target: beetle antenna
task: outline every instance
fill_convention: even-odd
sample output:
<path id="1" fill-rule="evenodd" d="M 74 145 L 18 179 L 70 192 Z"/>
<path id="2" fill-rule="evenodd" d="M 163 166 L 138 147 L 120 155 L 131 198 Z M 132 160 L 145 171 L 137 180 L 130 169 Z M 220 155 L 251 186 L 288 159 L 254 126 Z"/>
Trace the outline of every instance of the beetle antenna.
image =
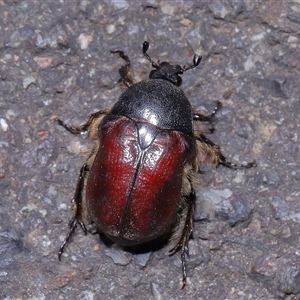
<path id="1" fill-rule="evenodd" d="M 157 69 L 158 67 L 158 66 L 151 58 L 147 53 L 147 51 L 149 48 L 149 43 L 146 41 L 144 41 L 142 49 L 144 56 L 151 62 L 152 66 L 153 67 Z"/>
<path id="2" fill-rule="evenodd" d="M 184 66 L 183 68 L 183 72 L 185 72 L 186 71 L 194 68 L 200 64 L 202 58 L 203 57 L 195 54 L 193 60 L 193 64 L 187 67 Z"/>

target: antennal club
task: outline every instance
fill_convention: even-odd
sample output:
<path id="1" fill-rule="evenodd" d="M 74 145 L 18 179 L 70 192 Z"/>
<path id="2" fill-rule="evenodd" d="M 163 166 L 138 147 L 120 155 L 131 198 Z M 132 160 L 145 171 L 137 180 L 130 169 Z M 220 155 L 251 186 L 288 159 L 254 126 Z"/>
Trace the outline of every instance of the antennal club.
<path id="1" fill-rule="evenodd" d="M 158 67 L 158 66 L 151 58 L 147 53 L 147 51 L 149 48 L 149 43 L 146 41 L 144 41 L 142 50 L 145 57 L 151 62 L 152 66 L 153 67 L 157 69 Z"/>
<path id="2" fill-rule="evenodd" d="M 200 56 L 195 54 L 193 60 L 193 64 L 187 67 L 184 66 L 183 68 L 183 72 L 187 71 L 188 70 L 193 69 L 199 65 L 202 59 L 202 56 Z"/>

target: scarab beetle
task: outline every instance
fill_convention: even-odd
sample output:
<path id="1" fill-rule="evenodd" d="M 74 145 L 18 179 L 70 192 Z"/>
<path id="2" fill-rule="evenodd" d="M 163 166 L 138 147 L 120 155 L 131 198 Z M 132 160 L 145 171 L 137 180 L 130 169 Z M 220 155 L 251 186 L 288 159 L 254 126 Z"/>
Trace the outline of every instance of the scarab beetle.
<path id="1" fill-rule="evenodd" d="M 180 88 L 183 73 L 199 65 L 201 57 L 194 55 L 193 64 L 187 67 L 163 62 L 156 64 L 147 53 L 150 44 L 146 40 L 143 44 L 143 54 L 151 63 L 154 69 L 150 72 L 149 79 L 138 83 L 133 83 L 129 57 L 119 50 L 110 51 L 117 54 L 127 62 L 120 70 L 120 75 L 127 88 L 121 95 L 111 109 L 99 111 L 91 115 L 88 121 L 80 127 L 72 127 L 57 119 L 58 123 L 74 134 L 87 131 L 90 138 L 95 140 L 95 145 L 86 162 L 81 169 L 74 198 L 74 212 L 70 224 L 70 230 L 58 253 L 60 259 L 65 246 L 75 229 L 78 223 L 86 234 L 86 224 L 93 223 L 99 231 L 118 244 L 126 246 L 139 245 L 165 236 L 169 238 L 173 235 L 177 236 L 176 245 L 169 253 L 173 254 L 181 250 L 183 278 L 183 288 L 186 283 L 186 258 L 188 254 L 188 241 L 192 234 L 195 203 L 196 198 L 193 181 L 200 165 L 205 162 L 217 165 L 221 164 L 233 169 L 253 167 L 256 162 L 240 165 L 229 162 L 221 152 L 219 147 L 207 138 L 203 132 L 194 128 L 194 122 L 212 122 L 214 116 L 221 103 L 217 103 L 215 110 L 209 115 L 193 111 L 190 102 Z"/>

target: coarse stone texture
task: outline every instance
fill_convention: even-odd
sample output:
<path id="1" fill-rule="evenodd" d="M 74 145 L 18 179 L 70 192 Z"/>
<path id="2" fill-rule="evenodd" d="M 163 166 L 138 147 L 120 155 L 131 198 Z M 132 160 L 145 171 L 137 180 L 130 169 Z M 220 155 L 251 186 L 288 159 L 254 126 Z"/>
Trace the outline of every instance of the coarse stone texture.
<path id="1" fill-rule="evenodd" d="M 102 0 L 55 1 L 49 0 L 0 0 L 0 289 L 0 299 L 181 299 L 220 300 L 273 299 L 300 300 L 300 153 L 299 149 L 300 127 L 300 2 L 280 0 L 221 0 L 203 1 L 181 0 L 168 1 L 164 0 Z M 109 50 L 121 49 L 131 58 L 135 82 L 147 79 L 152 65 L 142 56 L 142 44 L 145 39 L 150 43 L 149 54 L 154 61 L 160 60 L 185 65 L 191 65 L 194 53 L 204 56 L 199 67 L 184 74 L 182 88 L 195 109 L 211 112 L 217 100 L 223 101 L 223 107 L 216 116 L 215 131 L 208 137 L 222 147 L 222 151 L 231 161 L 244 163 L 256 159 L 257 168 L 234 171 L 221 166 L 216 169 L 202 166 L 197 187 L 197 203 L 196 220 L 187 267 L 188 281 L 184 290 L 180 290 L 182 277 L 180 254 L 169 257 L 167 245 L 156 251 L 135 254 L 102 242 L 97 235 L 84 235 L 78 227 L 60 262 L 57 258 L 57 252 L 68 231 L 68 222 L 72 215 L 71 204 L 79 171 L 91 148 L 91 143 L 82 135 L 72 135 L 52 121 L 55 115 L 70 124 L 78 125 L 86 121 L 91 113 L 112 106 L 122 92 L 118 70 L 124 61 Z"/>

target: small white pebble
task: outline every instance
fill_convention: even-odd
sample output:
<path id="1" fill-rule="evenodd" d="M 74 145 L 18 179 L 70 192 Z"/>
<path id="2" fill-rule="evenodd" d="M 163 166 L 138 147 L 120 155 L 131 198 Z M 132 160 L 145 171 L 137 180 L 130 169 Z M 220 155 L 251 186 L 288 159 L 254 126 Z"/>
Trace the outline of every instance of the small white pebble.
<path id="1" fill-rule="evenodd" d="M 265 35 L 265 32 L 261 32 L 261 33 L 253 35 L 251 38 L 251 41 L 257 41 L 255 42 L 260 41 L 264 38 Z"/>
<path id="2" fill-rule="evenodd" d="M 26 89 L 27 89 L 29 85 L 36 83 L 36 78 L 34 78 L 34 77 L 30 75 L 26 77 L 23 79 L 23 88 Z"/>
<path id="3" fill-rule="evenodd" d="M 111 4 L 117 8 L 118 9 L 126 9 L 130 6 L 129 5 L 126 0 L 111 0 Z"/>
<path id="4" fill-rule="evenodd" d="M 298 39 L 296 36 L 289 36 L 287 40 L 289 44 L 290 43 L 298 43 L 299 40 Z"/>
<path id="5" fill-rule="evenodd" d="M 115 29 L 115 25 L 111 24 L 109 25 L 107 25 L 106 28 L 108 34 L 113 34 L 111 33 L 115 32 L 116 28 Z"/>
<path id="6" fill-rule="evenodd" d="M 17 117 L 17 112 L 13 111 L 15 110 L 10 109 L 8 110 L 7 111 L 5 115 L 7 119 L 9 119 Z"/>
<path id="7" fill-rule="evenodd" d="M 82 33 L 83 34 L 80 34 L 78 38 L 78 43 L 79 41 L 81 50 L 84 50 L 88 48 L 90 44 L 93 40 L 93 36 L 89 35 L 86 35 Z"/>
<path id="8" fill-rule="evenodd" d="M 63 203 L 58 206 L 58 210 L 61 210 L 66 211 L 68 208 L 66 204 L 64 203 Z"/>
<path id="9" fill-rule="evenodd" d="M 0 124 L 2 131 L 6 132 L 8 129 L 8 125 L 5 119 L 4 118 L 0 118 Z"/>
<path id="10" fill-rule="evenodd" d="M 45 217 L 47 214 L 47 210 L 45 209 L 40 209 L 39 211 L 42 216 Z"/>

